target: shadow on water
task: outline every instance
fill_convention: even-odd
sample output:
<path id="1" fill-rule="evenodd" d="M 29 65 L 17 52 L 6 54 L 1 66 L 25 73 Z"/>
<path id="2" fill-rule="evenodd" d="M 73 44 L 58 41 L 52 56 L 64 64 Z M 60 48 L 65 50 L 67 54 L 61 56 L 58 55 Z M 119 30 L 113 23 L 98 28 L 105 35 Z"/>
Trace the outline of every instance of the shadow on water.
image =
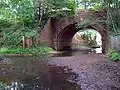
<path id="1" fill-rule="evenodd" d="M 53 51 L 51 54 L 52 57 L 62 57 L 75 56 L 79 56 L 81 54 L 89 54 L 93 53 L 91 54 L 96 53 L 102 53 L 102 48 L 103 47 L 99 46 L 90 47 L 79 44 L 72 43 L 72 47 L 64 48 L 63 50 L 59 51 Z"/>
<path id="2" fill-rule="evenodd" d="M 56 51 L 50 55 L 53 57 L 62 57 L 75 56 L 79 56 L 81 54 L 86 54 L 95 53 L 97 52 L 93 49 L 68 49 L 70 50 L 62 51 Z"/>
<path id="3" fill-rule="evenodd" d="M 76 74 L 70 69 L 66 67 L 60 67 L 51 65 L 43 61 L 37 60 L 30 60 L 31 57 L 27 58 L 28 57 L 14 57 L 14 58 L 2 60 L 0 62 L 0 90 L 81 90 L 80 85 L 77 84 L 77 79 L 78 75 Z"/>

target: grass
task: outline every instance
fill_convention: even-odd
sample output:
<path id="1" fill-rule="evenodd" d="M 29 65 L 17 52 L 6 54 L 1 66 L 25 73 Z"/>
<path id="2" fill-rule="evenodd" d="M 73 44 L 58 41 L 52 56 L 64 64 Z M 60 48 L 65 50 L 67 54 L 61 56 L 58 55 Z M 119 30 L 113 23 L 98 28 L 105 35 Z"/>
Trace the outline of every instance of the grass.
<path id="1" fill-rule="evenodd" d="M 28 48 L 16 47 L 13 48 L 5 47 L 0 48 L 0 54 L 45 54 L 53 50 L 52 49 L 52 48 L 44 46 L 36 46 Z"/>

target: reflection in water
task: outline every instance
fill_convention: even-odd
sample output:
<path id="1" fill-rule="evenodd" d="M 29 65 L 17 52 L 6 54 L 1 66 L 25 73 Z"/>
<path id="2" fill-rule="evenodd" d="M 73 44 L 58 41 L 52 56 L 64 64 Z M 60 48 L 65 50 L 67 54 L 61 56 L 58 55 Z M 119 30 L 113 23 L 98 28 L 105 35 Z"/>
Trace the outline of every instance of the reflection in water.
<path id="1" fill-rule="evenodd" d="M 78 49 L 71 49 L 67 51 L 63 51 L 51 53 L 53 54 L 50 56 L 55 57 L 62 57 L 75 56 L 79 56 L 81 54 L 85 54 L 98 53 L 102 53 L 101 48 L 91 49 L 92 48 L 88 49 L 80 49 L 76 48 Z"/>
<path id="2" fill-rule="evenodd" d="M 102 47 L 98 48 L 95 49 L 96 53 L 102 53 Z"/>
<path id="3" fill-rule="evenodd" d="M 21 59 L 17 57 L 14 57 L 14 58 L 7 60 L 0 61 L 0 82 L 3 82 L 0 85 L 0 90 L 81 90 L 80 86 L 76 84 L 78 75 L 71 71 L 69 68 L 65 67 L 61 67 L 50 65 L 45 62 L 44 62 L 37 60 L 30 60 L 30 57 L 24 57 Z"/>

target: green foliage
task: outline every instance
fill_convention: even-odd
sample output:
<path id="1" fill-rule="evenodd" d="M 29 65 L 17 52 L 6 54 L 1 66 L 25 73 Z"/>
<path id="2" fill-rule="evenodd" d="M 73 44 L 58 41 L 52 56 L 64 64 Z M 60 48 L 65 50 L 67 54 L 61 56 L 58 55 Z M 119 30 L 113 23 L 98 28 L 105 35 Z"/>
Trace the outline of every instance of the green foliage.
<path id="1" fill-rule="evenodd" d="M 57 0 L 6 0 L 0 0 L 0 46 L 19 46 L 23 36 L 26 37 L 36 38 L 38 31 L 42 29 L 49 18 L 54 17 L 56 18 L 67 17 L 75 14 L 76 6 L 74 0 L 63 0 L 65 1 Z M 39 19 L 37 19 L 38 8 L 40 8 Z"/>
<path id="2" fill-rule="evenodd" d="M 20 46 L 21 41 L 23 40 L 23 36 L 26 37 L 28 37 L 35 38 L 37 34 L 37 28 L 21 27 L 23 26 L 16 24 L 18 25 L 11 25 L 10 27 L 6 28 L 4 28 L 4 30 L 2 32 L 1 38 L 3 39 L 0 44 L 2 45 L 0 46 L 7 46 L 11 47 L 12 45 L 12 47 L 16 46 Z"/>
<path id="3" fill-rule="evenodd" d="M 4 90 L 6 86 L 6 85 L 1 82 L 0 83 L 0 90 Z"/>
<path id="4" fill-rule="evenodd" d="M 75 12 L 75 10 L 77 6 L 74 0 L 37 0 L 36 2 L 36 6 L 41 8 L 42 11 L 44 11 L 43 14 L 47 14 L 45 13 L 56 11 L 57 12 L 67 10 L 71 12 L 73 15 Z"/>
<path id="5" fill-rule="evenodd" d="M 107 16 L 108 20 L 107 23 L 109 31 L 109 34 L 113 35 L 120 34 L 120 17 L 119 19 L 120 13 L 120 0 L 76 0 L 77 3 L 80 8 L 81 9 L 85 9 L 83 10 L 88 9 L 98 11 L 99 10 L 103 10 L 103 9 L 107 10 Z"/>
<path id="6" fill-rule="evenodd" d="M 35 47 L 25 48 L 20 47 L 8 48 L 4 47 L 6 48 L 0 48 L 0 54 L 31 54 L 36 55 L 41 54 L 45 54 L 51 51 L 52 51 L 52 49 L 48 47 L 44 46 L 33 46 Z"/>
<path id="7" fill-rule="evenodd" d="M 85 28 L 89 25 L 93 23 L 88 19 L 86 19 L 81 22 L 77 24 L 77 29 L 79 30 L 81 28 Z"/>
<path id="8" fill-rule="evenodd" d="M 99 10 L 104 9 L 103 2 L 103 0 L 76 0 L 77 3 L 80 9 L 90 9 Z"/>
<path id="9" fill-rule="evenodd" d="M 97 45 L 96 38 L 97 37 L 95 32 L 91 31 L 89 31 L 89 28 L 88 30 L 84 31 L 86 30 L 82 30 L 83 32 L 83 34 L 81 34 L 82 39 L 86 40 L 85 41 L 85 43 L 87 46 L 92 48 L 93 47 L 99 47 L 99 45 Z"/>
<path id="10" fill-rule="evenodd" d="M 119 61 L 120 59 L 120 52 L 119 54 L 116 50 L 112 49 L 109 49 L 107 55 L 110 60 L 115 61 Z"/>
<path id="11" fill-rule="evenodd" d="M 37 35 L 36 36 L 37 30 L 37 21 L 35 19 L 35 7 L 33 2 L 35 1 L 33 0 L 12 0 L 4 1 L 6 0 L 1 0 L 0 3 L 2 4 L 0 4 L 2 8 L 0 8 L 0 14 L 1 12 L 0 17 L 0 46 L 17 46 L 15 45 L 19 46 L 19 45 L 22 40 L 22 38 L 23 36 L 28 37 L 36 37 Z"/>
<path id="12" fill-rule="evenodd" d="M 67 17 L 75 15 L 76 11 L 76 8 L 77 6 L 74 0 L 37 0 L 36 3 L 36 7 L 39 9 L 35 12 L 38 12 L 38 16 L 37 14 L 40 23 L 38 24 L 40 24 L 39 27 L 40 25 L 43 29 L 43 27 L 49 18 L 53 17 L 54 18 L 59 19 L 65 17 Z"/>
<path id="13" fill-rule="evenodd" d="M 82 29 L 86 28 L 90 25 L 99 24 L 105 24 L 106 22 L 106 20 L 101 20 L 103 19 L 99 20 L 96 19 L 96 21 L 93 16 L 86 16 L 86 17 L 83 21 L 79 21 L 81 22 L 77 24 L 76 27 L 78 30 L 82 28 Z"/>
<path id="14" fill-rule="evenodd" d="M 108 22 L 109 30 L 110 34 L 115 35 L 115 34 L 119 34 L 120 32 L 120 17 L 119 19 L 120 13 L 120 1 L 118 0 L 104 0 L 104 2 L 107 8 Z"/>

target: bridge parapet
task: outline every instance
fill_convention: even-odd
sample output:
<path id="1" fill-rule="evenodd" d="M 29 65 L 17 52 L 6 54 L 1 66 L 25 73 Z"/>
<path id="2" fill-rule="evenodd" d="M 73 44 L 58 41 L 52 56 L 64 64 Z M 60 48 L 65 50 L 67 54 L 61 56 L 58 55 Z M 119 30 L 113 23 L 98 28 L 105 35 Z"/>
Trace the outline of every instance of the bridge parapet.
<path id="1" fill-rule="evenodd" d="M 82 21 L 86 18 L 90 20 L 107 20 L 107 14 L 106 10 L 101 11 L 87 10 L 79 10 L 77 14 L 76 21 L 78 22 Z"/>

